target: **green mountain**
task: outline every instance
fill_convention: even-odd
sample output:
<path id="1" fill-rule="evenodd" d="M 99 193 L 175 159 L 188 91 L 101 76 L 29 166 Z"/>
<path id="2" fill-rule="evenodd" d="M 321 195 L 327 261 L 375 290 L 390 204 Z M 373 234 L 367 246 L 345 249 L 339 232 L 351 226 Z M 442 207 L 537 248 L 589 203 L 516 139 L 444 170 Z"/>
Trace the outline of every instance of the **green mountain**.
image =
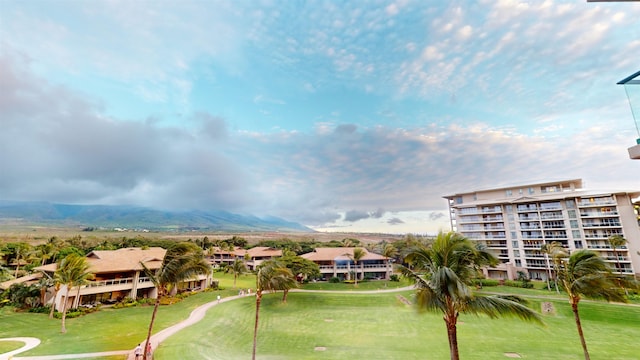
<path id="1" fill-rule="evenodd" d="M 198 230 L 234 232 L 241 231 L 274 231 L 297 232 L 312 232 L 313 230 L 300 224 L 275 217 L 260 218 L 255 216 L 234 214 L 226 211 L 165 211 L 142 207 L 129 206 L 79 205 L 57 204 L 45 202 L 28 202 L 0 201 L 0 223 L 5 222 L 48 225 L 140 229 L 144 229 L 160 231 L 183 231 Z"/>

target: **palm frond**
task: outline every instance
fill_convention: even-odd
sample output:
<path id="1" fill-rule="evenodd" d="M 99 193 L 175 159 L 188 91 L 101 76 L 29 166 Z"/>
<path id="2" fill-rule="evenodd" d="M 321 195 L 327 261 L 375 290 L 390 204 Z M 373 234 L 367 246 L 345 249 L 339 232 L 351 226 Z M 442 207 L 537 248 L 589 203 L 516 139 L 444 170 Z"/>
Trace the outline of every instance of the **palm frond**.
<path id="1" fill-rule="evenodd" d="M 492 318 L 496 318 L 500 317 L 509 316 L 517 317 L 523 320 L 535 322 L 543 325 L 543 323 L 539 314 L 527 307 L 521 304 L 521 301 L 512 301 L 514 300 L 498 296 L 475 296 L 468 301 L 465 305 L 465 308 L 461 312 L 487 315 Z"/>

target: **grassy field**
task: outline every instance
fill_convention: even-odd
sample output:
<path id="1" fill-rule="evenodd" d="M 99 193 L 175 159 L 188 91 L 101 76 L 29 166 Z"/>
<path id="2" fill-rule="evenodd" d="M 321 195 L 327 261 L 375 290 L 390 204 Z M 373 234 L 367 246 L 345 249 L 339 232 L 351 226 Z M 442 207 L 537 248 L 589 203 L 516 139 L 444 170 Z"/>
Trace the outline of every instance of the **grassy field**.
<path id="1" fill-rule="evenodd" d="M 395 294 L 364 295 L 292 293 L 287 304 L 280 303 L 277 295 L 266 296 L 261 317 L 258 351 L 259 359 L 352 359 L 356 358 L 383 359 L 448 359 L 448 346 L 446 332 L 441 315 L 427 313 L 418 315 L 415 310 L 403 304 Z M 552 301 L 557 311 L 555 315 L 544 316 L 544 327 L 514 319 L 493 319 L 464 315 L 460 317 L 459 338 L 462 359 L 506 359 L 505 353 L 516 353 L 525 359 L 581 359 L 582 353 L 571 311 L 566 301 Z M 251 355 L 254 302 L 248 298 L 212 308 L 203 321 L 175 335 L 162 344 L 156 353 L 156 360 L 183 358 L 196 359 L 246 359 Z M 640 336 L 640 308 L 602 303 L 585 303 L 582 307 L 583 326 L 593 359 L 637 359 L 637 340 Z M 531 306 L 540 310 L 540 301 L 534 301 Z M 410 299 L 411 291 L 400 294 Z"/>
<path id="2" fill-rule="evenodd" d="M 401 301 L 400 296 L 410 299 L 412 292 L 370 294 L 354 294 L 353 285 L 317 283 L 308 286 L 330 290 L 346 290 L 345 294 L 292 293 L 287 304 L 279 303 L 280 295 L 266 295 L 261 317 L 258 352 L 260 359 L 345 359 L 349 358 L 398 359 L 448 359 L 448 348 L 445 328 L 440 314 L 419 314 Z M 66 354 L 131 349 L 145 337 L 152 310 L 151 305 L 121 309 L 107 309 L 79 318 L 68 320 L 68 334 L 60 334 L 60 320 L 49 320 L 46 314 L 14 313 L 8 308 L 0 308 L 0 338 L 23 336 L 39 337 L 43 344 L 23 355 Z M 557 310 L 557 314 L 544 316 L 546 327 L 525 323 L 514 319 L 492 319 L 463 315 L 459 327 L 460 350 L 463 359 L 506 359 L 504 352 L 514 352 L 527 359 L 581 359 L 581 350 L 572 314 L 565 298 L 550 299 Z M 203 321 L 169 338 L 156 352 L 156 360 L 182 359 L 243 359 L 250 358 L 255 304 L 251 296 L 211 308 Z M 594 359 L 636 359 L 638 350 L 634 348 L 640 335 L 640 307 L 588 302 L 581 305 L 585 335 Z M 238 294 L 238 289 L 256 288 L 254 275 L 239 276 L 235 289 L 231 274 L 214 273 L 224 290 L 194 295 L 174 305 L 161 307 L 155 328 L 156 332 L 186 318 L 191 310 L 204 303 L 215 300 L 218 295 L 225 297 Z M 485 287 L 486 291 L 516 292 L 531 296 L 554 295 L 545 290 L 525 290 L 503 287 Z M 385 282 L 359 283 L 358 290 L 378 290 Z M 17 344 L 0 342 L 0 353 L 15 349 Z M 542 300 L 534 297 L 531 307 L 540 309 Z M 389 282 L 388 286 L 402 286 L 407 284 Z M 100 360 L 120 360 L 118 356 Z"/>
<path id="3" fill-rule="evenodd" d="M 145 338 L 153 307 L 148 305 L 128 308 L 116 309 L 105 308 L 98 312 L 77 318 L 67 319 L 67 334 L 60 334 L 61 321 L 57 319 L 48 319 L 48 314 L 22 313 L 15 313 L 12 308 L 0 308 L 0 338 L 19 337 L 35 337 L 41 339 L 41 345 L 23 354 L 31 355 L 68 354 L 117 350 L 132 349 Z M 233 288 L 233 278 L 230 274 L 215 273 L 214 278 L 219 280 L 224 290 L 220 291 L 206 292 L 189 297 L 178 303 L 168 306 L 160 307 L 154 330 L 156 332 L 187 318 L 191 311 L 202 304 L 215 300 L 218 295 L 225 297 L 237 295 L 238 290 Z M 237 283 L 238 287 L 255 288 L 255 277 L 251 275 L 244 275 L 239 278 Z M 16 347 L 0 352 L 12 351 Z M 0 341 L 0 347 L 7 344 Z"/>

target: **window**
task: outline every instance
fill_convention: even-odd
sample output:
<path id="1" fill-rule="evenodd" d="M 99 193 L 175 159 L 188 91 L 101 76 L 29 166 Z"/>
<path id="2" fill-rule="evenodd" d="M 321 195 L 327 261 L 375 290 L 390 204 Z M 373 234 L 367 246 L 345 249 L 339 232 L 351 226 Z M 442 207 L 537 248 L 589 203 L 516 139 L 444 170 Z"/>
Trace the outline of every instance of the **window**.
<path id="1" fill-rule="evenodd" d="M 461 196 L 459 196 L 455 198 L 456 205 L 457 204 L 462 204 L 463 202 L 463 200 Z"/>
<path id="2" fill-rule="evenodd" d="M 571 219 L 575 219 L 577 217 L 576 215 L 576 211 L 574 210 L 568 210 L 568 214 Z"/>
<path id="3" fill-rule="evenodd" d="M 505 206 L 506 212 L 513 212 L 513 206 L 511 205 L 507 205 Z"/>
<path id="4" fill-rule="evenodd" d="M 521 261 L 520 259 L 515 259 L 515 263 L 516 267 L 520 267 L 522 266 Z"/>
<path id="5" fill-rule="evenodd" d="M 512 190 L 506 190 L 506 195 L 507 197 L 511 197 L 512 195 Z"/>
<path id="6" fill-rule="evenodd" d="M 581 238 L 581 234 L 580 230 L 572 230 L 572 235 L 574 239 L 579 239 Z"/>
<path id="7" fill-rule="evenodd" d="M 519 241 L 516 240 L 512 241 L 512 247 L 514 248 L 518 248 L 519 246 L 518 242 Z"/>
<path id="8" fill-rule="evenodd" d="M 520 257 L 520 252 L 519 250 L 515 250 L 513 251 L 514 257 Z"/>
<path id="9" fill-rule="evenodd" d="M 575 201 L 573 200 L 566 200 L 566 207 L 570 209 L 576 208 L 575 207 Z"/>
<path id="10" fill-rule="evenodd" d="M 575 229 L 579 228 L 578 223 L 578 221 L 576 220 L 570 220 L 570 224 L 571 228 Z"/>
<path id="11" fill-rule="evenodd" d="M 528 192 L 530 195 L 535 193 L 535 189 L 533 187 L 529 187 L 528 190 Z"/>

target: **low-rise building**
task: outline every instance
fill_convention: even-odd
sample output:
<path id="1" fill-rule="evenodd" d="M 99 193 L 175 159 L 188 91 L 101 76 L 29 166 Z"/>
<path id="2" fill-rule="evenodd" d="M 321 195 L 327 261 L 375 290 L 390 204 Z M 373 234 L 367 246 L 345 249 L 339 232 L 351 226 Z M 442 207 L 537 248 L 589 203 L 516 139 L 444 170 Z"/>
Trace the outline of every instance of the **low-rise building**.
<path id="1" fill-rule="evenodd" d="M 229 265 L 237 259 L 243 260 L 250 270 L 254 270 L 264 261 L 280 257 L 283 255 L 282 250 L 269 247 L 256 247 L 248 249 L 237 247 L 232 250 L 227 250 L 215 247 L 210 253 L 209 261 L 213 264 L 222 265 Z"/>
<path id="2" fill-rule="evenodd" d="M 75 308 L 79 306 L 100 303 L 106 304 L 113 303 L 128 298 L 134 299 L 141 298 L 156 298 L 158 294 L 153 282 L 144 273 L 143 263 L 150 270 L 154 271 L 161 267 L 166 250 L 158 247 L 153 247 L 148 249 L 136 248 L 126 248 L 115 250 L 96 250 L 89 253 L 86 257 L 90 272 L 94 275 L 94 279 L 89 281 L 86 285 L 81 286 L 78 293 L 78 287 L 68 288 L 63 285 L 53 299 L 54 290 L 49 288 L 45 303 L 53 303 L 57 310 L 62 309 L 62 303 L 66 300 L 68 308 Z M 186 290 L 197 290 L 207 288 L 211 283 L 211 274 L 199 276 L 181 283 L 173 291 Z M 34 268 L 52 279 L 57 267 L 55 263 Z"/>
<path id="3" fill-rule="evenodd" d="M 367 278 L 389 279 L 392 272 L 392 259 L 375 253 L 370 252 L 363 248 L 365 252 L 365 256 L 359 260 L 357 265 L 353 259 L 353 255 L 355 247 L 342 247 L 338 248 L 316 248 L 312 252 L 300 255 L 301 257 L 314 262 L 319 265 L 323 280 L 328 280 L 334 276 L 343 280 L 351 280 L 352 276 L 356 276 L 360 280 Z"/>

